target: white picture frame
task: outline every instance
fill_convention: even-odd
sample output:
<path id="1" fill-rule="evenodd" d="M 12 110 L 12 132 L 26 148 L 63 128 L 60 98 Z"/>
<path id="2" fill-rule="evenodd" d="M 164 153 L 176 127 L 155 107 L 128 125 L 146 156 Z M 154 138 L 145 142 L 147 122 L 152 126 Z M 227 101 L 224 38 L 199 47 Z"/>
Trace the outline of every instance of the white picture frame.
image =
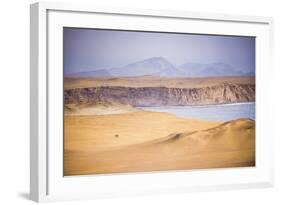
<path id="1" fill-rule="evenodd" d="M 262 108 L 270 106 L 271 97 L 267 91 L 271 87 L 270 79 L 273 69 L 272 63 L 273 27 L 273 19 L 269 17 L 248 16 L 191 12 L 179 11 L 168 11 L 110 8 L 98 8 L 94 5 L 62 3 L 53 3 L 40 2 L 31 5 L 30 20 L 30 80 L 30 116 L 31 122 L 30 133 L 30 199 L 38 202 L 47 201 L 79 199 L 150 194 L 156 194 L 186 192 L 218 190 L 260 187 L 273 187 L 273 134 L 270 128 L 270 123 L 273 114 Z M 247 35 L 256 36 L 257 41 L 256 60 L 257 119 L 256 168 L 237 168 L 164 172 L 119 174 L 91 176 L 64 177 L 62 173 L 62 96 L 62 49 L 62 37 L 61 33 L 64 26 L 106 28 L 159 31 L 184 32 L 233 35 Z"/>

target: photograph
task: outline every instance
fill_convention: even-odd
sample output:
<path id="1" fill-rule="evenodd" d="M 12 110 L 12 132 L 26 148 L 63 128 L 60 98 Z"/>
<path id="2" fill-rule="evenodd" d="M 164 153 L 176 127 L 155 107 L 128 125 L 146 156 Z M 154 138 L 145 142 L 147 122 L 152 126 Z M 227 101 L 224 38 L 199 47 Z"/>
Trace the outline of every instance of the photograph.
<path id="1" fill-rule="evenodd" d="M 212 34 L 163 32 L 157 31 L 123 30 L 92 28 L 63 27 L 63 169 L 63 176 L 155 172 L 163 172 L 226 168 L 256 167 L 255 143 L 256 133 L 255 129 L 256 107 L 255 101 L 256 45 L 256 38 L 252 36 L 218 35 Z"/>

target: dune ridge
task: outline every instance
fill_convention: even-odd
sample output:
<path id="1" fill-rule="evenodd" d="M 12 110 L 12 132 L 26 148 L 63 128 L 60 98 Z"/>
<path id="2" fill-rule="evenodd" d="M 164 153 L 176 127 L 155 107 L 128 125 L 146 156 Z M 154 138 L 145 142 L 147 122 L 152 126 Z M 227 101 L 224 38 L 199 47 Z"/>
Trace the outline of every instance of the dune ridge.
<path id="1" fill-rule="evenodd" d="M 109 102 L 93 102 L 95 103 L 77 104 L 66 104 L 64 107 L 64 111 L 65 115 L 79 116 L 82 115 L 100 115 L 117 114 L 135 112 L 140 110 L 129 105 L 117 103 Z"/>
<path id="2" fill-rule="evenodd" d="M 195 169 L 208 168 L 232 167 L 255 166 L 255 121 L 248 119 L 241 119 L 222 123 L 217 123 L 214 127 L 209 126 L 207 129 L 189 130 L 186 126 L 186 131 L 173 133 L 163 137 L 159 137 L 152 140 L 145 140 L 142 142 L 138 142 L 112 147 L 106 147 L 98 151 L 90 150 L 65 150 L 65 166 L 64 175 L 71 175 L 96 174 L 107 173 L 136 172 Z M 173 120 L 168 120 L 172 127 Z M 186 120 L 187 124 L 193 120 Z"/>

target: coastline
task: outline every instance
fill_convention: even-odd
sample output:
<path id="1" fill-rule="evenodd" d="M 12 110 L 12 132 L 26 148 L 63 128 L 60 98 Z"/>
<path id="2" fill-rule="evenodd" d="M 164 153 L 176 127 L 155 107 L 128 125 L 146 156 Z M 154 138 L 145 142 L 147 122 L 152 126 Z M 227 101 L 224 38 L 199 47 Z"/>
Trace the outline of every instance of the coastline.
<path id="1" fill-rule="evenodd" d="M 164 89 L 155 87 L 151 88 L 140 88 L 151 80 L 144 82 L 140 79 L 133 81 L 125 81 L 119 77 L 116 82 L 112 80 L 83 82 L 83 78 L 79 83 L 86 85 L 99 84 L 109 86 L 126 83 L 128 87 L 120 89 L 115 87 L 99 88 L 79 88 L 72 90 L 64 90 L 64 96 L 66 100 L 64 106 L 64 176 L 115 173 L 144 172 L 178 170 L 183 170 L 255 166 L 255 119 L 248 117 L 238 117 L 244 112 L 255 112 L 255 85 L 245 86 L 249 79 L 254 82 L 254 78 L 236 78 L 231 79 L 244 84 L 234 85 L 222 82 L 228 78 L 220 78 L 222 84 L 214 87 L 202 88 L 203 84 L 210 86 L 217 83 L 216 79 L 199 79 L 208 81 L 202 84 L 197 79 L 182 86 L 176 79 L 170 81 L 170 87 L 174 84 L 188 88 Z M 195 112 L 212 118 L 218 116 L 217 120 L 200 117 L 196 117 Z M 153 83 L 154 87 L 162 84 L 161 78 L 157 78 Z M 199 103 L 195 105 L 172 105 L 183 103 L 195 103 Z M 147 109 L 149 108 L 163 108 L 163 112 Z M 175 109 L 177 114 L 165 111 L 165 109 Z M 149 105 L 160 105 L 158 106 L 136 106 L 145 103 Z M 77 82 L 70 82 L 73 87 L 78 86 Z M 181 116 L 177 113 L 184 114 L 187 116 Z M 230 119 L 224 119 L 225 115 Z"/>
<path id="2" fill-rule="evenodd" d="M 250 103 L 240 103 L 222 104 L 218 105 L 196 106 L 162 106 L 140 107 L 136 108 L 146 111 L 165 113 L 176 115 L 174 116 L 190 119 L 206 120 L 215 121 L 227 121 L 239 119 L 244 118 L 255 120 L 256 116 L 255 115 L 255 103 L 254 102 Z"/>
<path id="3" fill-rule="evenodd" d="M 180 107 L 201 108 L 207 107 L 224 106 L 241 105 L 245 105 L 250 104 L 248 105 L 255 104 L 255 101 L 251 101 L 253 102 L 246 102 L 230 103 L 226 103 L 214 104 L 198 105 L 183 105 L 167 106 L 138 106 L 134 108 L 140 108 L 138 109 L 145 108 L 154 107 L 158 107 L 173 108 Z"/>

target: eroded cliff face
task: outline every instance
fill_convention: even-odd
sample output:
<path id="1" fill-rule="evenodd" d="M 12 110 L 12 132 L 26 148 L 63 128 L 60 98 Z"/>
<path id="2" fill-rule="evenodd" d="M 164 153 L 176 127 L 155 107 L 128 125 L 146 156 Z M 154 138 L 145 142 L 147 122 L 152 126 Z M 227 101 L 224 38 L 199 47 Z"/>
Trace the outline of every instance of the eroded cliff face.
<path id="1" fill-rule="evenodd" d="M 64 90 L 64 96 L 65 104 L 95 103 L 96 102 L 115 102 L 125 104 L 129 104 L 133 106 L 165 106 L 188 105 L 197 105 L 220 104 L 228 103 L 247 102 L 255 102 L 255 85 L 251 84 L 239 84 L 223 83 L 211 87 L 195 88 L 177 88 L 155 87 L 138 87 L 134 88 L 130 87 L 120 87 L 118 86 L 104 87 L 80 88 Z"/>

